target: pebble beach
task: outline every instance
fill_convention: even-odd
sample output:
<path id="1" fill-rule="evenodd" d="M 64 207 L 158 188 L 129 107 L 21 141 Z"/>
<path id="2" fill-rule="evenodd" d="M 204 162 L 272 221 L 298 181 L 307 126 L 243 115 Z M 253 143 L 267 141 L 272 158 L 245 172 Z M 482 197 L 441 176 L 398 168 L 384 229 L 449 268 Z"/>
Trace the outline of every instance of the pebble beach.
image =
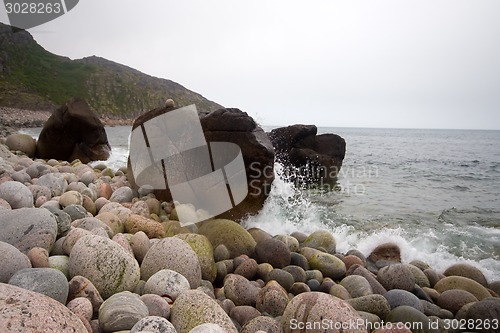
<path id="1" fill-rule="evenodd" d="M 182 227 L 172 203 L 158 201 L 148 188 L 132 189 L 127 179 L 125 168 L 114 170 L 103 164 L 92 166 L 76 161 L 41 160 L 32 158 L 29 149 L 11 150 L 4 144 L 0 144 L 0 299 L 0 332 L 215 332 L 273 333 L 278 332 L 500 332 L 500 281 L 488 281 L 478 268 L 462 263 L 453 264 L 444 271 L 437 271 L 422 261 L 402 262 L 398 244 L 383 243 L 366 256 L 354 248 L 345 253 L 337 252 L 337 240 L 329 231 L 319 230 L 312 233 L 272 234 L 257 228 L 246 229 L 234 221 L 218 219 Z"/>

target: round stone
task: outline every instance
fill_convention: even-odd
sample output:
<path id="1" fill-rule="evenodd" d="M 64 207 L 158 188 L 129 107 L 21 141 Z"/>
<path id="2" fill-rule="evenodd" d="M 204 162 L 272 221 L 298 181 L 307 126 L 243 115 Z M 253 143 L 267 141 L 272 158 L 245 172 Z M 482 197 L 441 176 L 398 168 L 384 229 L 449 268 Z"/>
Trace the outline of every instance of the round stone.
<path id="1" fill-rule="evenodd" d="M 0 283 L 7 283 L 12 276 L 18 271 L 23 269 L 32 267 L 31 263 L 28 257 L 17 249 L 17 248 L 10 244 L 0 241 L 0 262 L 2 263 L 2 267 L 0 270 Z"/>
<path id="2" fill-rule="evenodd" d="M 58 270 L 50 268 L 27 268 L 18 271 L 13 275 L 9 281 L 9 284 L 13 285 L 42 294 L 52 298 L 60 303 L 65 304 L 68 296 L 69 287 L 68 282 L 64 274 Z"/>
<path id="3" fill-rule="evenodd" d="M 104 302 L 99 309 L 99 314 L 98 316 L 100 328 L 105 332 L 116 332 L 122 330 L 131 330 L 138 321 L 149 315 L 147 306 L 142 301 L 138 295 L 127 291 L 123 291 L 113 295 Z"/>
<path id="4" fill-rule="evenodd" d="M 8 202 L 12 209 L 25 208 L 30 208 L 34 206 L 34 202 L 33 195 L 29 188 L 22 183 L 17 181 L 8 181 L 0 184 L 0 198 L 1 198 Z"/>
<path id="5" fill-rule="evenodd" d="M 69 265 L 70 276 L 73 277 L 79 275 L 85 277 L 90 280 L 102 296 L 105 299 L 116 293 L 123 291 L 133 291 L 138 282 L 140 275 L 139 265 L 133 256 L 132 256 L 118 244 L 109 239 L 98 236 L 88 235 L 79 239 L 73 247 L 70 254 Z"/>
<path id="6" fill-rule="evenodd" d="M 146 281 L 155 273 L 163 269 L 169 269 L 177 272 L 183 275 L 189 282 L 190 288 L 196 288 L 200 286 L 201 282 L 201 267 L 197 255 L 186 242 L 178 238 L 172 237 L 162 239 L 153 245 L 151 247 L 144 258 L 141 265 L 141 278 Z"/>
<path id="7" fill-rule="evenodd" d="M 157 272 L 150 277 L 146 282 L 144 286 L 144 293 L 149 294 L 155 294 L 163 297 L 167 297 L 174 300 L 182 293 L 190 289 L 190 286 L 188 280 L 184 276 L 177 272 L 168 269 L 164 269 Z"/>

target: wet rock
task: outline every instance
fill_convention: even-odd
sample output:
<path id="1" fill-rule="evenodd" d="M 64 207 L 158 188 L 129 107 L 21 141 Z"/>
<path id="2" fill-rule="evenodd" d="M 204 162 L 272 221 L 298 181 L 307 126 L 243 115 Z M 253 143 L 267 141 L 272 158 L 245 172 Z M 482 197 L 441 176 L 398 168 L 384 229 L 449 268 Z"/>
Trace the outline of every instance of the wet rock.
<path id="1" fill-rule="evenodd" d="M 488 287 L 487 281 L 483 273 L 477 268 L 469 264 L 463 263 L 457 263 L 447 268 L 443 274 L 446 276 L 460 276 L 468 278 L 475 281 L 479 283 L 484 287 Z"/>
<path id="2" fill-rule="evenodd" d="M 290 289 L 289 292 L 294 295 L 298 295 L 298 294 L 306 292 L 310 292 L 311 290 L 307 284 L 302 282 L 295 282 Z"/>
<path id="3" fill-rule="evenodd" d="M 310 247 L 316 249 L 321 249 L 330 254 L 335 254 L 336 250 L 336 241 L 332 234 L 328 231 L 324 230 L 318 230 L 309 235 L 306 239 L 302 244 L 302 247 Z"/>
<path id="4" fill-rule="evenodd" d="M 487 332 L 489 333 L 498 332 L 498 326 L 494 325 L 490 325 L 490 327 L 486 327 L 485 323 L 487 322 L 494 323 L 494 320 L 498 320 L 500 317 L 500 300 L 497 298 L 488 298 L 476 303 L 472 303 L 467 311 L 466 316 L 466 320 L 473 320 L 477 323 L 482 323 L 483 328 L 480 332 Z"/>
<path id="5" fill-rule="evenodd" d="M 295 282 L 306 282 L 307 280 L 306 274 L 304 269 L 302 267 L 293 265 L 291 265 L 284 267 L 283 270 L 289 273 L 293 276 Z"/>
<path id="6" fill-rule="evenodd" d="M 334 184 L 337 178 L 337 175 L 341 168 L 345 153 L 345 140 L 339 136 L 334 134 L 326 134 L 316 135 L 318 129 L 313 125 L 297 125 L 299 124 L 274 129 L 268 134 L 276 151 L 276 160 L 289 168 L 297 168 L 299 180 L 305 183 L 317 182 L 323 185 L 328 184 Z"/>
<path id="7" fill-rule="evenodd" d="M 71 278 L 79 275 L 85 277 L 90 280 L 102 296 L 105 299 L 116 293 L 123 291 L 130 291 L 134 289 L 139 280 L 140 272 L 138 263 L 129 253 L 118 244 L 108 239 L 98 236 L 88 235 L 79 239 L 72 249 L 70 254 L 69 269 Z"/>
<path id="8" fill-rule="evenodd" d="M 259 332 L 274 333 L 283 333 L 283 330 L 281 326 L 280 322 L 273 318 L 265 316 L 258 316 L 247 322 L 241 329 L 241 333 L 255 333 Z"/>
<path id="9" fill-rule="evenodd" d="M 431 269 L 428 269 L 424 270 L 424 273 L 428 279 L 431 288 L 433 288 L 436 283 L 442 278 L 435 270 Z"/>
<path id="10" fill-rule="evenodd" d="M 400 306 L 390 311 L 386 318 L 386 321 L 394 323 L 399 322 L 412 324 L 410 323 L 419 323 L 423 329 L 421 332 L 436 332 L 433 330 L 431 330 L 430 319 L 426 315 L 414 308 L 409 306 Z"/>
<path id="11" fill-rule="evenodd" d="M 354 308 L 346 302 L 328 294 L 313 292 L 299 294 L 289 302 L 281 319 L 281 321 L 284 332 L 294 332 L 298 329 L 293 327 L 290 323 L 296 322 L 310 323 L 321 322 L 324 320 L 334 322 L 355 322 L 362 319 Z M 343 332 L 360 333 L 367 333 L 366 329 L 360 327 L 350 328 L 347 327 Z M 322 327 L 308 328 L 307 332 L 322 332 Z"/>
<path id="12" fill-rule="evenodd" d="M 224 280 L 224 289 L 225 297 L 233 301 L 237 306 L 244 305 L 255 306 L 258 293 L 261 289 L 250 283 L 247 279 L 242 276 L 234 274 L 228 274 Z"/>
<path id="13" fill-rule="evenodd" d="M 230 254 L 228 249 L 227 248 L 224 244 L 221 244 L 214 248 L 214 258 L 215 262 L 217 262 L 229 259 L 230 258 Z"/>
<path id="14" fill-rule="evenodd" d="M 353 298 L 364 296 L 372 295 L 373 293 L 372 289 L 369 283 L 364 277 L 357 275 L 351 275 L 344 278 L 340 283 L 349 293 Z"/>
<path id="15" fill-rule="evenodd" d="M 442 293 L 439 297 L 437 301 L 437 305 L 442 308 L 451 311 L 454 315 L 466 304 L 474 302 L 478 302 L 478 300 L 474 295 L 467 291 L 459 289 L 450 289 L 452 290 L 447 290 Z"/>
<path id="16" fill-rule="evenodd" d="M 406 306 L 410 306 L 418 310 L 423 313 L 424 311 L 423 307 L 419 299 L 413 294 L 407 291 L 403 290 L 396 289 L 392 289 L 387 292 L 384 296 L 388 301 L 392 309 L 396 308 L 396 307 L 404 305 Z"/>
<path id="17" fill-rule="evenodd" d="M 381 268 L 378 272 L 377 279 L 385 289 L 389 290 L 394 289 L 400 289 L 408 291 L 412 291 L 415 286 L 415 279 L 412 273 L 405 265 L 401 264 L 394 264 Z"/>
<path id="18" fill-rule="evenodd" d="M 260 312 L 269 314 L 274 317 L 281 316 L 283 313 L 289 301 L 288 294 L 286 290 L 275 281 L 271 280 L 258 292 L 256 299 L 256 307 Z"/>
<path id="19" fill-rule="evenodd" d="M 189 282 L 191 288 L 198 288 L 201 283 L 201 267 L 197 255 L 186 242 L 178 238 L 172 237 L 162 239 L 150 247 L 150 248 L 143 260 L 141 266 L 141 278 L 146 281 L 155 273 L 163 269 L 169 269 L 177 272 L 183 275 Z"/>
<path id="20" fill-rule="evenodd" d="M 346 255 L 342 260 L 346 266 L 346 270 L 349 270 L 350 267 L 354 265 L 357 265 L 364 266 L 364 262 L 359 257 L 352 255 Z"/>
<path id="21" fill-rule="evenodd" d="M 385 243 L 376 247 L 367 258 L 374 263 L 380 260 L 383 260 L 393 262 L 401 262 L 401 258 L 400 249 L 398 245 L 394 243 Z"/>
<path id="22" fill-rule="evenodd" d="M 259 267 L 257 263 L 254 259 L 247 259 L 242 263 L 235 269 L 234 273 L 242 276 L 248 279 L 248 280 L 252 280 L 256 275 Z"/>
<path id="23" fill-rule="evenodd" d="M 255 247 L 255 252 L 257 259 L 260 264 L 265 262 L 271 264 L 275 268 L 282 268 L 289 265 L 291 260 L 290 251 L 287 245 L 280 241 L 272 238 L 266 239 L 258 243 Z"/>
<path id="24" fill-rule="evenodd" d="M 0 332 L 5 333 L 34 332 L 61 332 L 88 333 L 86 328 L 78 317 L 73 314 L 69 309 L 59 302 L 47 296 L 11 285 L 0 283 L 0 324 Z"/>
<path id="25" fill-rule="evenodd" d="M 381 295 L 377 294 L 365 296 L 346 300 L 352 307 L 358 311 L 368 312 L 376 315 L 383 320 L 390 313 L 391 307 L 389 303 L 385 297 Z"/>
<path id="26" fill-rule="evenodd" d="M 468 278 L 459 276 L 450 276 L 440 280 L 434 287 L 437 292 L 442 293 L 448 290 L 455 289 L 459 289 L 467 291 L 474 295 L 478 300 L 482 300 L 491 296 L 487 289 L 477 282 Z"/>
<path id="27" fill-rule="evenodd" d="M 305 270 L 305 271 L 310 269 L 310 267 L 307 258 L 300 254 L 295 252 L 291 252 L 291 265 L 295 265 L 300 267 Z"/>
<path id="28" fill-rule="evenodd" d="M 292 275 L 286 271 L 279 269 L 273 269 L 272 271 L 268 273 L 265 279 L 266 282 L 272 280 L 274 280 L 280 285 L 287 291 L 289 291 L 294 283 L 294 279 Z"/>
<path id="29" fill-rule="evenodd" d="M 138 321 L 132 328 L 129 333 L 151 332 L 152 333 L 177 333 L 175 327 L 166 319 L 161 317 L 155 316 L 147 316 Z"/>
<path id="30" fill-rule="evenodd" d="M 230 313 L 230 317 L 237 322 L 240 326 L 244 326 L 247 322 L 256 317 L 260 316 L 261 313 L 256 309 L 254 307 L 248 306 L 236 306 L 231 309 Z"/>
<path id="31" fill-rule="evenodd" d="M 406 264 L 408 265 L 405 265 L 412 273 L 414 277 L 415 281 L 416 284 L 421 287 L 430 287 L 430 283 L 427 277 L 422 270 L 421 270 L 417 267 L 410 264 Z"/>
<path id="32" fill-rule="evenodd" d="M 247 230 L 257 243 L 258 243 L 261 241 L 272 238 L 272 235 L 265 231 L 259 228 L 251 228 Z"/>
<path id="33" fill-rule="evenodd" d="M 166 296 L 175 301 L 178 296 L 191 288 L 188 281 L 184 276 L 177 272 L 168 269 L 164 269 L 157 272 L 150 277 L 146 282 L 144 286 L 144 293 L 149 294 L 155 294 L 161 296 Z"/>
<path id="34" fill-rule="evenodd" d="M 352 298 L 346 288 L 339 284 L 334 284 L 330 289 L 328 293 L 343 300 L 347 300 Z"/>
<path id="35" fill-rule="evenodd" d="M 0 241 L 0 262 L 2 263 L 2 267 L 0 271 L 0 283 L 7 283 L 14 274 L 18 271 L 27 268 L 31 268 L 32 266 L 29 258 L 15 247 L 10 244 Z"/>
<path id="36" fill-rule="evenodd" d="M 168 319 L 170 316 L 171 306 L 165 298 L 155 294 L 143 294 L 140 298 L 144 303 L 147 307 L 149 311 L 149 315 L 162 317 Z"/>
<path id="37" fill-rule="evenodd" d="M 122 330 L 131 330 L 133 326 L 143 318 L 149 315 L 147 306 L 141 301 L 139 296 L 133 293 L 126 291 L 122 291 L 111 296 L 103 303 L 99 309 L 99 325 L 103 332 L 116 332 Z"/>
<path id="38" fill-rule="evenodd" d="M 213 247 L 207 237 L 192 233 L 187 234 L 180 234 L 175 236 L 175 237 L 183 240 L 190 246 L 197 256 L 199 261 L 202 275 L 202 279 L 212 282 L 215 280 L 217 272 L 214 259 Z"/>
<path id="39" fill-rule="evenodd" d="M 312 269 L 318 270 L 322 273 L 324 277 L 329 277 L 335 280 L 339 280 L 344 277 L 346 272 L 346 268 L 344 262 L 335 256 L 327 253 L 317 253 L 309 260 L 309 264 Z"/>
<path id="40" fill-rule="evenodd" d="M 31 208 L 34 206 L 34 202 L 32 193 L 29 188 L 22 183 L 17 181 L 8 181 L 0 184 L 0 197 L 9 203 L 9 204 L 12 209 L 27 208 Z"/>
<path id="41" fill-rule="evenodd" d="M 26 268 L 16 272 L 9 280 L 9 284 L 46 295 L 63 304 L 66 304 L 69 288 L 67 280 L 63 273 L 58 270 L 50 268 Z"/>
<path id="42" fill-rule="evenodd" d="M 298 240 L 294 237 L 287 235 L 278 235 L 274 237 L 274 238 L 284 243 L 289 248 L 290 252 L 293 252 L 298 251 L 298 250 L 300 246 Z"/>
<path id="43" fill-rule="evenodd" d="M 234 258 L 242 254 L 250 256 L 253 254 L 256 243 L 252 236 L 240 225 L 230 220 L 218 219 L 216 220 L 211 220 L 204 222 L 202 226 L 198 229 L 198 233 L 206 236 L 212 244 L 214 248 L 222 244 L 226 246 L 230 254 L 230 258 Z"/>
<path id="44" fill-rule="evenodd" d="M 0 212 L 0 226 L 2 230 L 0 234 L 0 241 L 8 243 L 14 246 L 22 252 L 26 253 L 34 247 L 40 247 L 49 250 L 55 241 L 57 233 L 57 224 L 53 215 L 47 209 L 29 208 L 21 208 L 14 210 Z"/>
<path id="45" fill-rule="evenodd" d="M 176 329 L 178 333 L 185 333 L 202 324 L 209 323 L 217 324 L 221 327 L 228 333 L 237 333 L 237 330 L 230 318 L 222 308 L 218 305 L 216 301 L 211 298 L 201 291 L 197 290 L 189 290 L 178 297 L 172 306 L 170 320 Z"/>

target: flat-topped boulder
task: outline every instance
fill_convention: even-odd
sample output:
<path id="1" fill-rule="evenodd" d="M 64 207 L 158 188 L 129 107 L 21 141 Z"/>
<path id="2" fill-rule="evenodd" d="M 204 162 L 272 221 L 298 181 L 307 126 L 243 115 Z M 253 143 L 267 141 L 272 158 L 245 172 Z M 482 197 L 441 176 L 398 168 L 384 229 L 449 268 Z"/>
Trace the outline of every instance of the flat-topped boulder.
<path id="1" fill-rule="evenodd" d="M 44 125 L 36 145 L 36 157 L 46 159 L 53 159 L 71 161 L 78 159 L 83 163 L 99 160 L 108 160 L 111 150 L 104 127 L 96 113 L 91 109 L 85 100 L 77 98 L 72 98 L 59 108 L 55 110 Z"/>

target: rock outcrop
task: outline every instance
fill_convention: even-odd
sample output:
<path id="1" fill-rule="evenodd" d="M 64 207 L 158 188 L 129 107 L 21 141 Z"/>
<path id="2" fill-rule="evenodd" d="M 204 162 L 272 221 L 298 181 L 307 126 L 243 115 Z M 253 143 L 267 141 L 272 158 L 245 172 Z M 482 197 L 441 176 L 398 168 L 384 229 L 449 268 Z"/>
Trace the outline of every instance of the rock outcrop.
<path id="1" fill-rule="evenodd" d="M 36 153 L 37 157 L 45 159 L 53 159 L 71 161 L 75 159 L 80 159 L 82 163 L 86 163 L 97 160 L 107 160 L 111 150 L 104 127 L 96 113 L 92 111 L 85 100 L 77 98 L 72 98 L 59 108 L 55 110 L 44 125 L 37 142 Z"/>
<path id="2" fill-rule="evenodd" d="M 276 152 L 276 160 L 284 165 L 286 174 L 291 180 L 301 184 L 318 183 L 322 185 L 334 184 L 335 183 L 345 155 L 346 144 L 343 138 L 335 134 L 323 134 L 317 135 L 317 127 L 313 125 L 291 125 L 291 126 L 274 129 L 268 134 Z"/>
<path id="3" fill-rule="evenodd" d="M 254 214 L 258 213 L 269 193 L 274 176 L 274 150 L 267 135 L 250 116 L 238 109 L 220 109 L 208 114 L 199 111 L 198 116 L 205 139 L 212 149 L 211 143 L 232 143 L 239 147 L 244 164 L 248 189 L 248 193 L 240 203 L 235 203 L 231 209 L 217 216 L 234 220 L 238 220 L 249 214 Z M 151 119 L 172 111 L 177 110 L 171 101 L 165 107 L 152 110 L 135 119 L 132 130 L 136 129 Z M 153 191 L 158 199 L 169 201 L 173 199 L 169 184 L 166 189 Z M 129 156 L 128 171 L 128 178 L 133 187 L 138 188 L 136 175 L 134 175 L 130 157 Z M 165 168 L 165 179 L 170 171 Z M 196 168 L 189 165 L 188 168 Z M 212 153 L 212 164 L 214 158 Z M 154 183 L 150 186 L 156 187 Z M 206 147 L 196 147 L 196 149 Z M 186 158 L 183 163 L 187 162 Z"/>

